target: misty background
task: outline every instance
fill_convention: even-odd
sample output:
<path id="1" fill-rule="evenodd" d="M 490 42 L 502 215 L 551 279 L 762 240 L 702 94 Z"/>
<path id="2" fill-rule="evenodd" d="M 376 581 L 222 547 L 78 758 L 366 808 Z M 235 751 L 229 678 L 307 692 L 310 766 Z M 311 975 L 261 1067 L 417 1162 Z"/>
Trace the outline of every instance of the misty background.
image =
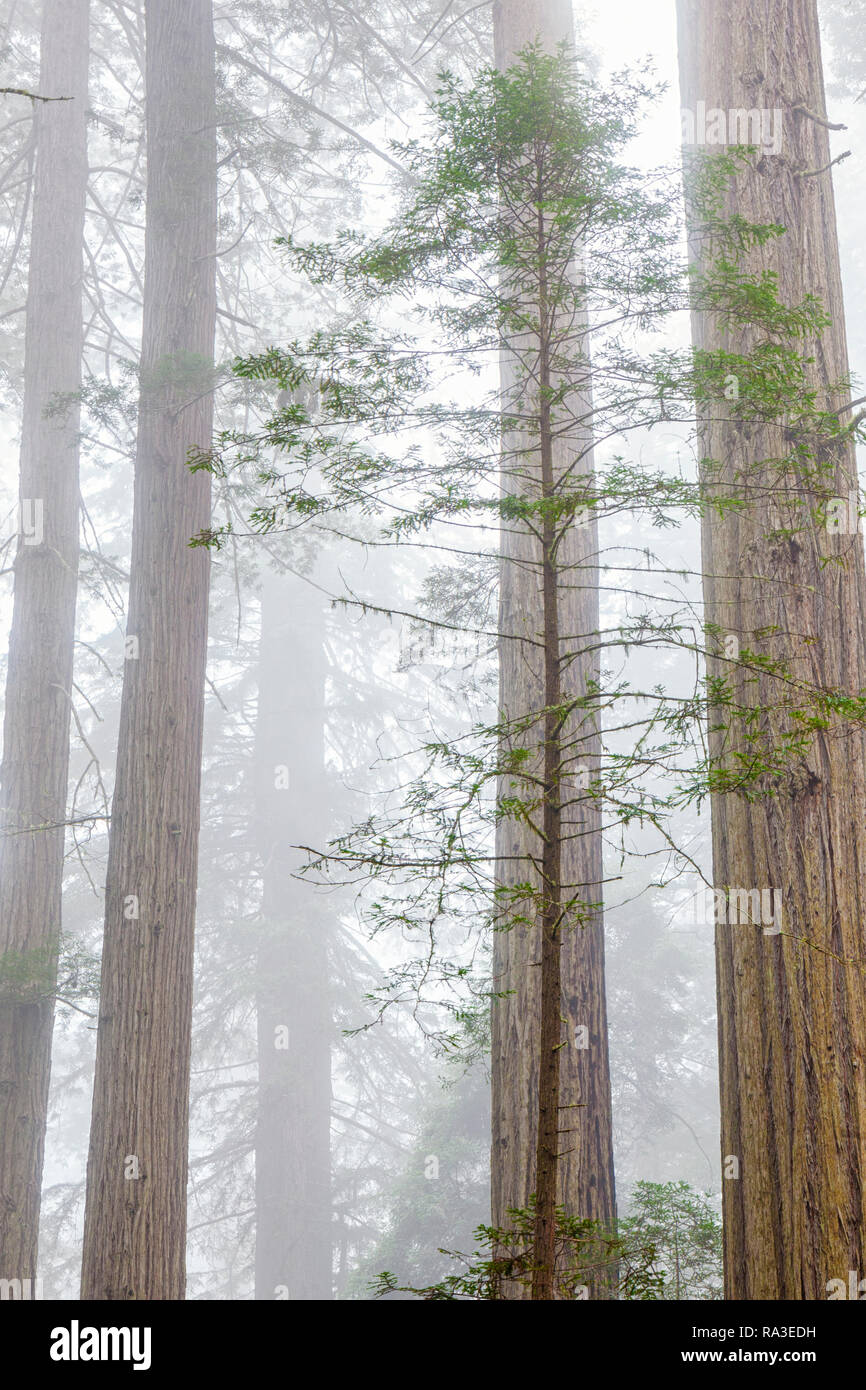
<path id="1" fill-rule="evenodd" d="M 489 1083 L 486 1052 L 483 948 L 456 934 L 453 956 L 471 966 L 461 1018 L 461 1047 L 442 1048 L 443 1014 L 434 1001 L 379 1009 L 383 980 L 413 956 L 414 943 L 370 931 L 371 886 L 299 876 L 305 853 L 395 800 L 415 750 L 430 727 L 452 734 L 492 716 L 496 698 L 493 653 L 433 639 L 408 618 L 360 607 L 415 611 L 431 571 L 427 558 L 310 533 L 244 537 L 252 482 L 236 475 L 215 488 L 216 523 L 234 522 L 237 534 L 213 557 L 196 936 L 188 1232 L 188 1297 L 249 1300 L 268 1280 L 268 1230 L 256 1230 L 256 1163 L 278 1192 L 294 1145 L 321 1182 L 285 1196 L 294 1214 L 293 1297 L 369 1298 L 368 1281 L 382 1268 L 418 1283 L 439 1278 L 446 1264 L 438 1249 L 467 1250 L 489 1211 Z M 215 5 L 219 175 L 216 428 L 249 429 L 274 403 L 231 376 L 231 360 L 311 330 L 330 311 L 325 296 L 287 267 L 276 237 L 328 239 L 344 226 L 375 230 L 394 206 L 398 180 L 387 142 L 417 134 L 441 69 L 466 77 L 491 57 L 489 6 L 466 3 L 236 3 Z M 142 298 L 145 147 L 141 6 L 95 0 L 92 6 L 81 491 L 83 504 L 61 976 L 54 1035 L 39 1258 L 46 1297 L 77 1298 L 108 834 L 124 658 Z M 620 1211 L 627 1215 L 635 1183 L 684 1181 L 721 1204 L 713 928 L 692 918 L 699 879 L 684 873 L 662 888 L 657 843 L 632 830 L 628 856 L 607 844 L 607 975 L 617 1190 Z M 11 609 L 32 165 L 30 100 L 0 97 L 0 522 L 0 651 L 6 652 Z M 579 48 L 600 75 L 649 60 L 666 90 L 629 155 L 646 168 L 677 162 L 681 145 L 674 5 L 669 0 L 578 6 Z M 865 355 L 862 169 L 866 112 L 848 50 L 864 46 L 842 3 L 823 5 L 829 115 L 849 128 L 833 135 L 834 152 L 855 152 L 834 170 L 851 357 L 856 377 Z M 40 5 L 1 0 L 0 81 L 37 89 Z M 270 1104 L 267 1037 L 287 1014 L 292 1035 L 291 1106 Z M 616 547 L 648 540 L 606 524 L 612 571 L 602 595 L 602 627 L 626 615 L 629 604 L 616 580 Z M 665 559 L 697 568 L 698 523 L 665 534 Z M 695 860 L 709 869 L 709 811 L 676 827 Z M 673 429 L 641 443 L 641 457 L 675 458 L 683 443 Z M 636 652 L 629 673 L 637 683 L 661 679 L 655 657 Z M 691 674 L 668 657 L 663 679 L 687 689 Z M 477 612 L 495 613 L 495 574 Z"/>

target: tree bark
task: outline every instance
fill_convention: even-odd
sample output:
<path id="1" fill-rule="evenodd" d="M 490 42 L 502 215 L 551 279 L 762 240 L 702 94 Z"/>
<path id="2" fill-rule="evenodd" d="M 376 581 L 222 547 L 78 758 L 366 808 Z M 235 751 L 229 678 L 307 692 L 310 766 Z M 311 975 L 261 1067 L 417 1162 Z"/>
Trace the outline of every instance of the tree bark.
<path id="1" fill-rule="evenodd" d="M 36 167 L 27 301 L 22 444 L 20 459 L 21 528 L 17 546 L 4 723 L 0 855 L 0 1276 L 11 1278 L 35 1278 L 40 1197 L 47 1112 L 61 908 L 79 540 L 79 401 L 83 332 L 82 289 L 83 236 L 87 182 L 87 118 L 90 0 L 46 0 L 42 20 L 40 94 L 70 101 L 33 102 L 36 127 Z"/>
<path id="2" fill-rule="evenodd" d="M 564 908 L 563 861 L 563 720 L 559 712 L 563 702 L 559 587 L 562 577 L 558 561 L 557 528 L 550 510 L 544 514 L 541 543 L 544 701 L 543 789 L 540 903 L 540 1025 L 535 1187 L 536 1195 L 532 1296 L 533 1300 L 553 1300 L 556 1288 L 558 1168 L 561 1149 L 569 1143 L 563 1134 L 579 1131 L 577 1124 L 561 1122 L 561 1066 L 563 1010 L 562 940 L 569 927 Z M 540 274 L 538 313 L 539 327 L 539 456 L 542 498 L 554 500 L 557 494 L 551 407 L 547 396 L 552 386 L 550 350 L 545 323 L 549 321 L 544 248 L 547 235 L 544 214 L 539 210 L 537 239 Z"/>
<path id="3" fill-rule="evenodd" d="M 331 1026 L 325 914 L 312 886 L 292 878 L 306 858 L 296 845 L 321 846 L 325 832 L 325 696 L 326 660 L 323 645 L 323 613 L 310 587 L 289 577 L 264 574 L 256 748 L 257 839 L 262 859 L 263 893 L 257 960 L 258 1101 L 256 1139 L 256 1300 L 331 1300 L 332 1294 L 330 1146 L 331 1073 L 330 1068 Z"/>
<path id="4" fill-rule="evenodd" d="M 209 552 L 188 542 L 209 524 L 210 475 L 188 470 L 188 450 L 210 447 L 212 435 L 216 225 L 216 136 L 213 21 L 211 0 L 146 0 L 147 186 L 144 319 L 127 648 L 107 878 L 105 931 L 84 1236 L 83 1299 L 180 1299 L 184 1298 L 189 1070 L 203 701 L 207 643 Z"/>
<path id="5" fill-rule="evenodd" d="M 545 1159 L 539 1176 L 538 1157 L 552 1147 L 552 1124 L 557 1124 L 557 1199 L 571 1215 L 613 1224 L 616 1216 L 605 986 L 600 815 L 592 799 L 567 798 L 569 810 L 558 808 L 561 780 L 574 775 L 576 763 L 596 776 L 601 745 L 591 716 L 582 713 L 556 732 L 556 768 L 551 767 L 551 731 L 549 718 L 513 741 L 537 739 L 537 764 L 548 789 L 548 810 L 560 819 L 546 828 L 555 838 L 556 865 L 543 853 L 538 835 L 514 820 L 502 820 L 497 832 L 498 884 L 502 890 L 524 881 L 548 882 L 543 892 L 551 911 L 533 924 L 514 924 L 495 934 L 493 970 L 495 999 L 492 1014 L 492 1217 L 494 1226 L 509 1227 L 508 1209 L 525 1207 L 544 1181 L 544 1212 L 539 1212 L 549 1252 L 551 1215 Z M 595 525 L 573 526 L 558 548 L 551 587 L 550 551 L 511 522 L 503 531 L 500 602 L 500 718 L 513 721 L 549 707 L 551 697 L 584 696 L 598 675 L 598 660 L 580 651 L 584 637 L 592 647 L 599 629 L 596 559 L 597 539 Z M 500 0 L 494 7 L 495 57 L 500 69 L 511 65 L 521 49 L 538 38 L 548 50 L 575 39 L 568 0 Z M 508 463 L 509 450 L 521 454 L 520 441 L 506 442 L 502 482 L 506 491 L 527 487 L 526 474 L 536 474 L 529 491 L 543 489 L 541 446 L 536 438 L 537 459 L 527 465 L 525 452 L 516 468 Z M 572 445 L 587 448 L 587 438 L 566 440 L 557 432 L 549 465 L 551 487 L 573 457 Z M 582 914 L 552 928 L 562 885 L 581 885 Z M 506 344 L 503 354 L 503 398 L 514 386 L 514 358 Z M 529 1297 L 529 1290 L 514 1287 L 507 1297 Z M 539 1092 L 544 1091 L 544 1113 L 539 1125 Z M 551 686 L 552 664 L 557 668 L 558 687 Z M 585 472 L 592 473 L 591 453 L 586 453 Z M 554 1296 L 536 1288 L 535 1297 Z"/>
<path id="6" fill-rule="evenodd" d="M 864 1268 L 864 1188 L 866 996 L 862 966 L 866 955 L 866 741 L 861 731 L 841 723 L 816 735 L 803 762 L 766 784 L 767 797 L 749 800 L 730 791 L 713 797 L 713 869 L 716 886 L 773 889 L 782 901 L 782 933 L 765 934 L 762 925 L 716 926 L 722 1114 L 725 1288 L 727 1299 L 810 1300 L 827 1298 L 827 1281 Z M 753 254 L 751 268 L 775 272 L 782 301 L 795 303 L 810 291 L 822 298 L 833 324 L 814 348 L 813 380 L 819 391 L 848 374 L 847 351 L 827 129 L 806 112 L 824 116 L 824 99 L 816 0 L 777 0 L 755 7 L 742 0 L 679 0 L 681 84 L 683 108 L 779 110 L 783 124 L 782 152 L 765 154 L 731 186 L 727 208 L 753 223 L 781 222 L 788 234 Z M 791 475 L 783 485 L 769 475 L 748 478 L 762 498 L 741 514 L 708 512 L 702 533 L 706 620 L 764 656 L 786 658 L 794 674 L 819 687 L 858 694 L 866 688 L 864 560 L 861 535 L 831 535 L 814 517 L 814 501 Z M 704 425 L 701 454 L 725 465 L 719 483 L 743 495 L 743 464 L 784 456 L 788 449 L 776 429 L 719 421 Z M 750 344 L 697 314 L 693 326 L 696 345 L 737 352 Z M 777 704 L 779 686 L 768 676 L 750 684 L 737 671 L 734 694 L 745 703 Z M 712 732 L 711 753 L 720 767 L 731 767 L 744 746 L 743 729 Z M 834 458 L 833 487 L 842 498 L 857 487 L 854 449 L 847 443 Z M 731 676 L 714 654 L 708 661 L 709 675 Z M 694 235 L 693 260 L 700 260 L 701 244 Z"/>

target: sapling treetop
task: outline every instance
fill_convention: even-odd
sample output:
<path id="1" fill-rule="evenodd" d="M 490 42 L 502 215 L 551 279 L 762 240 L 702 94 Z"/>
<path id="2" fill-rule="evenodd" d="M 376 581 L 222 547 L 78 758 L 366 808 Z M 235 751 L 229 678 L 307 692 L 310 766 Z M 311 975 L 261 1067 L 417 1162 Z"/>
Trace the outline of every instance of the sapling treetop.
<path id="1" fill-rule="evenodd" d="M 826 407 L 809 381 L 806 344 L 827 326 L 822 306 L 813 295 L 793 306 L 779 302 L 773 277 L 743 270 L 746 251 L 785 233 L 780 225 L 755 226 L 721 214 L 722 190 L 751 152 L 740 148 L 703 159 L 698 197 L 715 256 L 699 275 L 690 271 L 682 242 L 679 170 L 638 171 L 621 158 L 655 89 L 646 78 L 621 75 L 604 88 L 581 73 L 565 51 L 550 57 L 531 47 L 508 73 L 485 69 L 471 88 L 444 74 L 425 135 L 395 147 L 411 176 L 398 213 L 379 237 L 346 231 L 329 244 L 282 242 L 289 265 L 338 297 L 333 322 L 296 341 L 235 362 L 239 377 L 278 388 L 287 400 L 256 433 L 225 432 L 192 465 L 222 472 L 253 465 L 259 496 L 249 515 L 253 533 L 306 526 L 368 545 L 416 545 L 447 556 L 457 584 L 491 557 L 502 529 L 519 528 L 536 536 L 541 575 L 545 523 L 550 529 L 548 552 L 564 583 L 582 583 L 560 563 L 563 536 L 592 519 L 642 519 L 648 529 L 673 528 L 708 509 L 742 511 L 793 470 L 810 484 L 815 508 L 802 524 L 825 520 L 831 501 L 823 446 L 862 427 Z M 625 758 L 612 752 L 581 794 L 603 798 L 612 819 L 655 816 L 702 795 L 731 771 L 709 765 L 699 739 L 709 702 L 727 718 L 750 717 L 723 680 L 682 697 L 620 681 L 595 690 L 588 701 L 613 732 L 629 730 L 634 749 Z M 587 651 L 659 647 L 702 656 L 707 644 L 692 605 L 663 593 L 665 578 L 693 575 L 644 549 L 628 556 L 612 545 L 610 571 L 647 601 L 644 612 L 611 630 L 560 634 L 562 676 Z M 716 460 L 648 467 L 628 444 L 659 425 L 680 425 L 684 442 L 693 441 L 697 407 L 744 421 L 784 420 L 791 450 L 783 457 L 744 462 L 738 490 L 715 485 Z M 672 347 L 675 319 L 697 306 L 752 331 L 750 353 Z M 856 701 L 791 680 L 777 661 L 780 706 L 802 717 L 863 716 Z M 464 627 L 452 606 L 448 617 L 412 602 L 383 604 L 348 591 L 334 597 L 345 603 L 398 614 L 446 639 Z M 478 794 L 503 771 L 498 757 L 430 744 L 430 757 L 468 767 Z M 745 793 L 793 749 L 763 742 L 756 728 L 753 766 L 739 770 L 737 788 Z M 547 488 L 534 467 L 543 430 L 568 456 Z M 505 339 L 522 368 L 504 399 L 496 366 Z M 474 616 L 468 627 L 484 656 L 500 633 Z M 500 720 L 473 732 L 488 751 L 502 748 L 505 731 Z M 498 812 L 532 814 L 534 794 L 525 787 Z M 517 777 L 528 748 L 512 745 L 507 769 Z M 759 653 L 741 649 L 736 665 L 766 666 Z M 606 444 L 604 459 L 588 474 L 583 458 Z M 218 549 L 230 526 L 198 538 Z M 526 737 L 544 713 L 540 708 L 521 720 Z M 667 773 L 663 796 L 653 792 L 661 768 Z M 383 868 L 391 856 L 370 854 L 371 867 Z M 419 872 L 426 858 L 417 852 L 407 867 Z M 579 764 L 579 739 L 567 761 Z M 583 275 L 571 274 L 578 251 Z"/>

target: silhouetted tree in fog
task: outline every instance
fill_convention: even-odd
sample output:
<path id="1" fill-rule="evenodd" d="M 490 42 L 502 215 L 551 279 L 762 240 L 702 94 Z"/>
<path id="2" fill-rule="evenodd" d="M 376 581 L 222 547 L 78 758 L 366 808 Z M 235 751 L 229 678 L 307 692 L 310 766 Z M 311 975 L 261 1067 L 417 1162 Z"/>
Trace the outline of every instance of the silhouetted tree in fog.
<path id="1" fill-rule="evenodd" d="M 79 544 L 79 401 L 83 332 L 82 276 L 87 164 L 89 0 L 46 0 L 42 19 L 40 95 L 71 100 L 34 102 L 36 162 L 27 298 L 22 440 L 20 459 L 20 513 L 4 720 L 0 802 L 0 1277 L 34 1278 L 60 934 Z"/>
<path id="2" fill-rule="evenodd" d="M 327 670 L 323 606 L 315 591 L 295 577 L 267 572 L 263 575 L 261 647 L 255 757 L 257 835 L 263 883 L 256 975 L 258 1082 L 256 1137 L 256 1298 L 326 1300 L 332 1295 L 331 1149 L 330 1145 L 332 1012 L 329 986 L 328 945 L 329 903 L 295 876 L 305 857 L 297 846 L 321 839 L 328 809 L 325 793 L 325 690 Z"/>

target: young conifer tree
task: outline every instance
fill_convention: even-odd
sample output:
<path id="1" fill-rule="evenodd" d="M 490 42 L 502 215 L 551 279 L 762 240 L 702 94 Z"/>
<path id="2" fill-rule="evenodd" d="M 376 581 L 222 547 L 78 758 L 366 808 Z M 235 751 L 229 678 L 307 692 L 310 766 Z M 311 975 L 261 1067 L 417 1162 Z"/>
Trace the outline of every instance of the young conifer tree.
<path id="1" fill-rule="evenodd" d="M 522 1073 L 535 1122 L 536 1175 L 527 1203 L 491 1228 L 494 1246 L 519 1251 L 496 1280 L 496 1297 L 571 1298 L 581 1285 L 604 1297 L 616 1273 L 602 1268 L 611 1233 L 559 1198 L 570 1133 L 583 1124 L 581 1105 L 563 1094 L 560 1056 L 581 1037 L 580 1002 L 562 990 L 561 954 L 595 909 L 598 885 L 575 876 L 568 848 L 601 810 L 611 833 L 642 821 L 672 850 L 669 815 L 717 786 L 721 767 L 700 741 L 708 708 L 734 726 L 753 727 L 753 709 L 718 679 L 686 693 L 601 675 L 600 651 L 627 659 L 632 648 L 705 654 L 689 605 L 666 599 L 651 576 L 669 568 L 647 548 L 638 567 L 617 563 L 646 606 L 605 631 L 573 630 L 559 603 L 560 592 L 595 581 L 598 559 L 570 549 L 569 539 L 596 518 L 629 514 L 664 529 L 710 505 L 727 512 L 750 507 L 749 493 L 707 497 L 703 479 L 627 454 L 630 439 L 662 422 L 693 426 L 696 413 L 723 415 L 734 365 L 743 381 L 743 417 L 795 420 L 784 460 L 799 456 L 804 440 L 840 432 L 809 391 L 801 335 L 820 332 L 824 314 L 812 298 L 784 305 L 768 281 L 741 265 L 741 253 L 781 236 L 779 227 L 723 221 L 719 193 L 745 155 L 722 157 L 701 185 L 702 208 L 725 244 L 693 280 L 677 247 L 678 170 L 651 178 L 624 165 L 621 156 L 651 92 L 625 78 L 603 88 L 581 75 L 567 53 L 546 54 L 536 44 L 506 71 L 486 70 L 469 89 L 446 75 L 424 136 L 398 150 L 414 178 L 392 223 L 379 238 L 346 233 L 334 244 L 286 245 L 290 264 L 341 296 L 337 325 L 235 364 L 239 376 L 296 394 L 257 434 L 225 434 L 196 466 L 216 471 L 255 464 L 262 498 L 250 517 L 257 531 L 312 525 L 376 544 L 424 547 L 452 556 L 436 585 L 471 584 L 502 559 L 501 532 L 532 536 L 538 564 L 519 554 L 510 562 L 529 570 L 541 596 L 541 624 L 530 632 L 472 622 L 473 604 L 412 614 L 432 634 L 466 630 L 483 644 L 528 644 L 545 681 L 531 709 L 505 710 L 456 739 L 429 736 L 408 763 L 401 803 L 323 848 L 315 862 L 385 881 L 366 910 L 375 930 L 391 925 L 419 945 L 419 956 L 392 973 L 393 1002 L 463 1013 L 473 971 L 456 945 L 461 938 L 533 931 L 545 944 L 533 1062 Z M 690 305 L 750 328 L 749 352 L 676 350 L 653 336 Z M 806 729 L 827 715 L 837 694 L 778 667 L 767 693 L 767 722 L 783 711 Z M 509 829 L 534 836 L 530 872 L 503 881 L 501 843 Z M 342 601 L 406 616 L 410 600 L 376 599 L 351 590 Z M 628 441 L 590 472 L 593 438 Z M 781 769 L 799 754 L 796 741 L 774 746 L 760 748 Z M 858 725 L 866 704 L 847 697 L 839 715 Z M 598 680 L 572 679 L 591 660 L 599 664 Z M 508 343 L 509 373 L 499 377 L 502 341 Z M 576 1269 L 574 1222 L 585 1228 Z M 606 744 L 592 763 L 603 713 Z M 441 1025 L 442 1040 L 452 1046 L 459 1030 Z M 746 766 L 739 783 L 748 792 L 753 769 Z M 206 532 L 201 542 L 220 545 L 220 533 Z M 302 402 L 315 386 L 315 409 Z"/>
<path id="2" fill-rule="evenodd" d="M 493 954 L 491 1195 L 493 1224 L 506 1226 L 510 1209 L 525 1207 L 533 1193 L 555 1185 L 558 1200 L 572 1213 L 611 1225 L 616 1219 L 612 1113 L 605 976 L 601 807 L 592 797 L 557 808 L 551 796 L 550 815 L 560 823 L 545 825 L 502 819 L 498 829 L 498 877 L 503 890 L 538 876 L 582 885 L 580 918 L 557 924 L 558 909 L 551 903 L 548 919 L 495 933 Z M 564 692 L 587 697 L 599 683 L 598 529 L 594 514 L 568 526 L 548 517 L 546 536 L 515 518 L 503 531 L 500 585 L 500 710 L 505 718 L 531 717 L 522 739 L 535 739 L 535 768 L 551 789 L 556 781 L 554 744 L 580 743 L 579 766 L 596 778 L 601 744 L 589 700 L 556 729 Z M 589 482 L 593 472 L 589 343 L 578 338 L 581 361 L 575 392 L 564 413 L 551 397 L 560 385 L 554 361 L 558 340 L 572 332 L 575 304 L 562 303 L 562 323 L 556 323 L 557 301 L 541 277 L 523 289 L 537 296 L 536 317 L 550 327 L 538 335 L 535 383 L 539 424 L 505 446 L 502 483 L 505 492 L 555 494 L 574 467 Z M 495 58 L 505 72 L 528 44 L 537 43 L 542 51 L 575 50 L 571 0 L 499 0 L 494 9 Z M 518 381 L 527 377 L 526 343 L 505 341 L 501 367 L 504 410 Z M 569 273 L 577 286 L 582 278 L 582 248 L 576 239 L 571 267 L 553 265 L 554 277 Z M 546 1109 L 540 1127 L 535 1098 L 559 1095 L 557 1110 Z M 538 245 L 543 265 L 550 229 L 539 226 Z M 545 1218 L 547 1239 L 552 1240 L 553 1216 L 549 1203 Z M 537 1067 L 547 1069 L 546 1083 L 538 1084 Z"/>

